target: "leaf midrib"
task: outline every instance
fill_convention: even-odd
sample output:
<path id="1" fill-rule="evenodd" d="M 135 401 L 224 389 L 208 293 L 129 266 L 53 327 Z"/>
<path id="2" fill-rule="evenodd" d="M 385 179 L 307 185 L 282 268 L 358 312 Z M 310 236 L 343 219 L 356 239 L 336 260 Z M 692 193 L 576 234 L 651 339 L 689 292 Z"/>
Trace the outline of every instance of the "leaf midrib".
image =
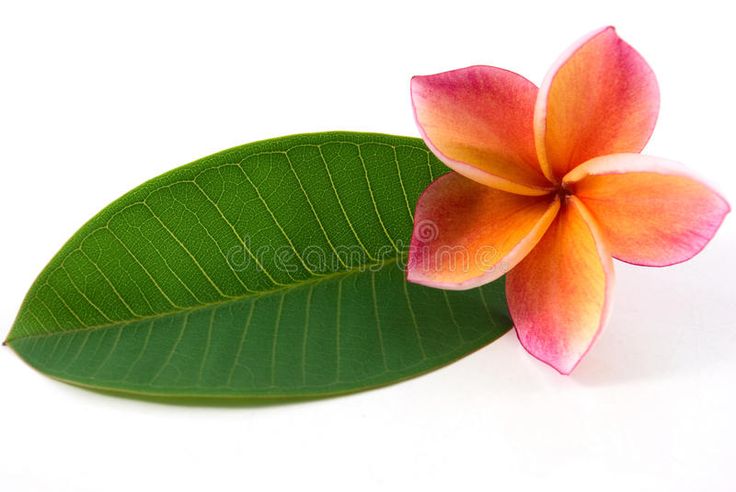
<path id="1" fill-rule="evenodd" d="M 198 305 L 151 315 L 137 317 L 133 319 L 66 330 L 60 330 L 50 333 L 43 333 L 13 337 L 11 332 L 7 339 L 3 342 L 3 345 L 11 345 L 13 341 L 37 338 L 44 338 L 69 334 L 108 329 L 120 326 L 125 326 L 135 323 L 163 318 L 171 316 L 242 301 L 249 299 L 259 299 L 287 291 L 295 290 L 308 286 L 346 277 L 363 272 L 367 269 L 374 268 L 382 269 L 399 261 L 406 255 L 398 254 L 391 258 L 376 262 L 362 264 L 349 269 L 324 275 L 319 275 L 293 283 L 256 293 L 249 293 L 239 296 L 233 296 L 223 299 Z"/>

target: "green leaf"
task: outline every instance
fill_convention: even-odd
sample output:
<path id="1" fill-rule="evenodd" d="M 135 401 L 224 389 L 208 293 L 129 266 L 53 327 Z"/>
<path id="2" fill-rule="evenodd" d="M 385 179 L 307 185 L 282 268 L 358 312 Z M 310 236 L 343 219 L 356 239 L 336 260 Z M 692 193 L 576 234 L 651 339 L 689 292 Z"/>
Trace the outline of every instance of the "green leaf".
<path id="1" fill-rule="evenodd" d="M 186 165 L 147 182 L 111 204 L 78 231 L 44 269 L 28 293 L 6 343 L 31 365 L 54 378 L 82 386 L 131 394 L 190 397 L 306 397 L 344 393 L 393 383 L 445 365 L 491 342 L 510 328 L 501 281 L 471 291 L 449 292 L 408 284 L 402 269 L 412 228 L 412 213 L 419 194 L 434 179 L 447 170 L 418 139 L 385 135 L 331 132 L 278 138 L 234 148 Z"/>

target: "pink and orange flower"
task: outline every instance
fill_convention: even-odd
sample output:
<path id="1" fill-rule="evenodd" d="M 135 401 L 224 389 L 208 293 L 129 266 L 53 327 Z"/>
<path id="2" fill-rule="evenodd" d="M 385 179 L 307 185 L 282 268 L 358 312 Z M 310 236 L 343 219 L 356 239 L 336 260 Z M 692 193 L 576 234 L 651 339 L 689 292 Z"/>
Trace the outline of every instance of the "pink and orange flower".
<path id="1" fill-rule="evenodd" d="M 640 55 L 609 27 L 594 32 L 571 47 L 555 64 L 539 89 L 521 75 L 494 67 L 476 66 L 412 79 L 411 90 L 415 116 L 424 141 L 440 160 L 454 170 L 431 183 L 417 204 L 406 277 L 412 282 L 444 289 L 469 289 L 495 280 L 508 272 L 506 286 L 508 306 L 519 340 L 529 353 L 567 375 L 587 352 L 605 324 L 610 309 L 614 278 L 612 258 L 642 266 L 666 266 L 689 260 L 709 242 L 731 208 L 719 194 L 673 162 L 639 154 L 653 131 L 659 108 L 658 84 L 651 69 Z M 429 237 L 422 234 L 419 226 L 431 222 L 437 231 Z"/>

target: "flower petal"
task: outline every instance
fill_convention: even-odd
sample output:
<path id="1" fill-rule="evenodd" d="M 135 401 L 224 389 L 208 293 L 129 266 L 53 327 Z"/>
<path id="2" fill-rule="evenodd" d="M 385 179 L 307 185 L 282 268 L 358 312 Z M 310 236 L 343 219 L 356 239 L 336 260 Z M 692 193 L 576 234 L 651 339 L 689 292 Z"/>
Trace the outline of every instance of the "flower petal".
<path id="1" fill-rule="evenodd" d="M 432 151 L 449 167 L 475 181 L 509 192 L 531 195 L 545 194 L 550 187 L 537 163 L 533 132 L 533 113 L 537 90 L 536 86 L 518 74 L 489 66 L 475 66 L 428 76 L 414 76 L 411 82 L 411 92 L 415 117 L 423 138 Z"/>
<path id="2" fill-rule="evenodd" d="M 519 340 L 529 353 L 564 374 L 569 374 L 588 350 L 606 321 L 610 302 L 609 298 L 613 285 L 612 261 L 598 232 L 595 223 L 583 205 L 574 197 L 569 197 L 556 219 L 537 246 L 507 277 L 506 289 L 509 308 Z"/>
<path id="3" fill-rule="evenodd" d="M 638 154 L 616 154 L 592 159 L 575 169 L 563 179 L 566 184 L 585 205 L 597 222 L 614 257 L 626 262 L 647 266 L 665 266 L 688 260 L 703 249 L 716 232 L 730 208 L 726 200 L 708 186 L 688 174 L 678 163 Z"/>
<path id="4" fill-rule="evenodd" d="M 470 289 L 497 279 L 518 263 L 536 244 L 554 218 L 559 208 L 559 200 L 550 195 L 542 197 L 517 195 L 498 190 L 479 184 L 456 173 L 449 173 L 439 178 L 428 187 L 420 198 L 416 208 L 414 230 L 411 242 L 407 272 L 408 281 L 433 287 L 455 290 Z"/>
<path id="5" fill-rule="evenodd" d="M 614 153 L 641 151 L 652 134 L 659 108 L 659 92 L 654 74 L 643 58 L 630 46 L 620 39 L 611 26 L 587 36 L 574 45 L 561 57 L 548 74 L 539 92 L 535 108 L 534 122 L 537 153 L 543 170 L 549 179 L 560 178 L 577 165 L 594 157 Z"/>

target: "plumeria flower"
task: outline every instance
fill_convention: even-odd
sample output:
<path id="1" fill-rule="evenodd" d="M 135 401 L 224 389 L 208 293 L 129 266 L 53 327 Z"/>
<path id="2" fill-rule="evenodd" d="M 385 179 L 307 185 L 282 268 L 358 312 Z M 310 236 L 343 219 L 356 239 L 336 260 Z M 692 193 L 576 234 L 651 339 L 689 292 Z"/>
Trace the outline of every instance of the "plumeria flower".
<path id="1" fill-rule="evenodd" d="M 494 67 L 476 66 L 412 79 L 411 92 L 415 116 L 424 141 L 439 159 L 454 170 L 433 182 L 418 200 L 407 271 L 408 281 L 433 287 L 454 290 L 470 289 L 497 279 L 507 272 L 506 290 L 509 309 L 520 342 L 532 355 L 566 375 L 572 371 L 592 345 L 606 321 L 610 309 L 614 278 L 612 258 L 641 266 L 666 266 L 689 260 L 708 243 L 731 208 L 720 195 L 673 162 L 639 154 L 653 131 L 659 108 L 659 91 L 653 72 L 641 56 L 609 27 L 593 32 L 572 46 L 555 64 L 539 89 L 521 75 Z M 434 227 L 432 235 L 423 230 L 429 223 Z"/>

